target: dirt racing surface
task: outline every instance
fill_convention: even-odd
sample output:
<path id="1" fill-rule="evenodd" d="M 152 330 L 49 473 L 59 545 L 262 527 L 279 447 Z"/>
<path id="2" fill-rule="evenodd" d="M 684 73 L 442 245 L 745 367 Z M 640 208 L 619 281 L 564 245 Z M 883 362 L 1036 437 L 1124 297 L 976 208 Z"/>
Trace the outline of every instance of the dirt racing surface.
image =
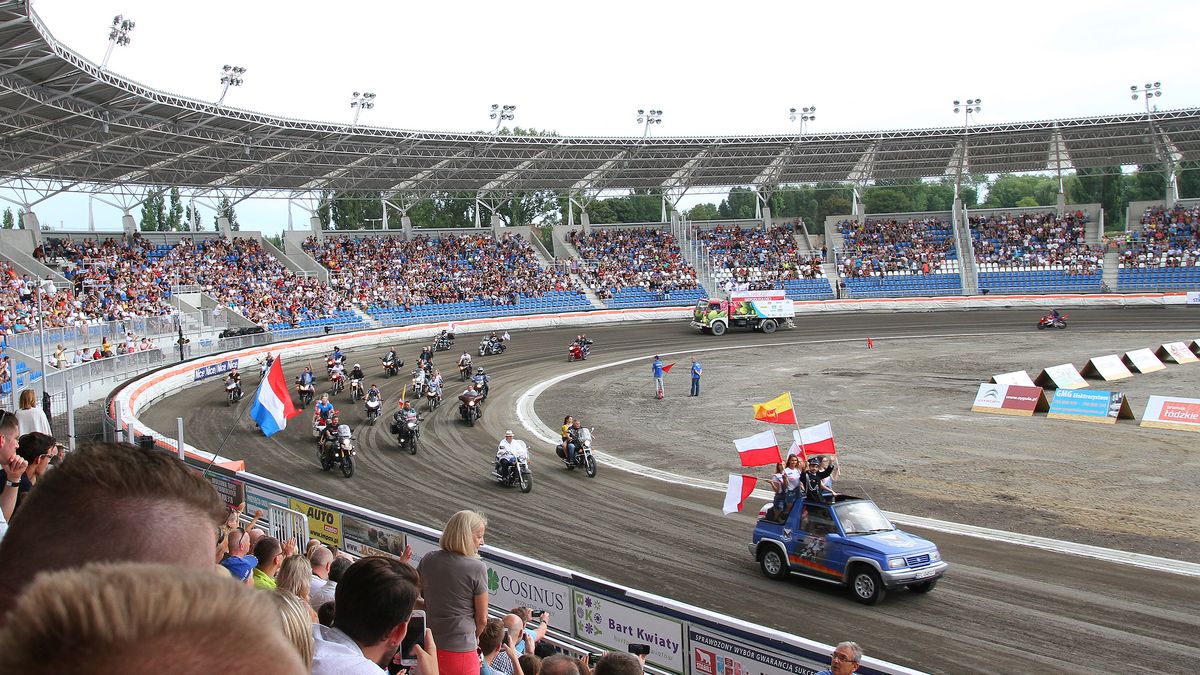
<path id="1" fill-rule="evenodd" d="M 1034 418 L 1010 418 L 969 412 L 978 384 L 994 374 L 1026 368 L 1034 376 L 1043 367 L 1180 340 L 1200 339 L 1200 313 L 1181 309 L 1072 311 L 1068 331 L 1036 332 L 1037 313 L 996 311 L 801 317 L 798 328 L 769 335 L 736 331 L 720 338 L 700 334 L 680 322 L 597 328 L 593 356 L 585 363 L 566 364 L 566 346 L 578 329 L 517 332 L 506 355 L 479 358 L 492 378 L 492 395 L 479 426 L 468 428 L 448 405 L 426 415 L 418 455 L 400 454 L 384 423 L 361 427 L 362 408 L 337 399 L 359 442 L 358 470 L 352 480 L 320 470 L 305 417 L 268 440 L 254 430 L 245 413 L 249 402 L 229 409 L 218 382 L 186 389 L 147 410 L 142 420 L 170 435 L 182 414 L 191 444 L 244 460 L 254 473 L 436 528 L 461 507 L 481 509 L 489 516 L 488 543 L 634 587 L 828 643 L 854 638 L 872 655 L 931 672 L 1192 672 L 1200 654 L 1200 586 L 1193 578 L 939 532 L 917 531 L 938 544 L 951 568 L 936 589 L 925 596 L 895 590 L 877 607 L 861 606 L 836 587 L 800 579 L 777 583 L 764 577 L 746 550 L 758 504 L 727 518 L 720 514 L 721 494 L 601 467 L 595 480 L 561 468 L 548 446 L 533 444 L 534 487 L 530 495 L 498 487 L 488 478 L 496 444 L 507 427 L 523 433 L 514 410 L 521 394 L 545 379 L 635 357 L 637 361 L 568 378 L 543 392 L 534 409 L 543 423 L 555 427 L 568 412 L 595 426 L 599 450 L 677 473 L 722 481 L 738 468 L 732 440 L 769 428 L 753 420 L 750 405 L 791 390 L 804 424 L 830 420 L 845 467 L 838 489 L 868 493 L 883 509 L 1192 560 L 1199 549 L 1197 434 L 1138 428 L 1127 420 L 1112 426 Z M 1139 416 L 1149 393 L 1200 397 L 1200 363 L 1091 388 L 1125 390 Z M 649 360 L 656 352 L 677 363 L 664 401 L 653 400 Z M 701 398 L 688 398 L 687 365 L 690 354 L 700 356 L 705 371 Z M 371 378 L 393 402 L 408 378 Z M 350 360 L 374 367 L 388 345 L 349 354 Z M 449 373 L 458 351 L 439 353 L 436 363 Z M 399 352 L 410 365 L 421 347 L 407 343 Z M 479 336 L 463 335 L 457 347 L 475 350 Z M 289 381 L 304 364 L 284 363 Z M 774 427 L 785 444 L 788 427 Z"/>

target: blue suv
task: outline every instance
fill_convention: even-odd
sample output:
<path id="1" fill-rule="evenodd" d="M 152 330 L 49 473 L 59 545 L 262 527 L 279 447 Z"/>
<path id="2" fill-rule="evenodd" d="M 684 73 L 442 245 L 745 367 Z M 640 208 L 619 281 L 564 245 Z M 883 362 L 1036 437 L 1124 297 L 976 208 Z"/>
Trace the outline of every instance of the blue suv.
<path id="1" fill-rule="evenodd" d="M 948 567 L 935 544 L 925 539 L 896 529 L 871 500 L 846 495 L 831 496 L 828 503 L 797 500 L 789 514 L 776 514 L 774 508 L 763 507 L 748 549 L 759 563 L 764 574 L 773 579 L 785 579 L 794 574 L 847 586 L 858 601 L 871 606 L 882 600 L 887 590 L 905 587 L 914 592 L 925 593 L 933 589 Z"/>

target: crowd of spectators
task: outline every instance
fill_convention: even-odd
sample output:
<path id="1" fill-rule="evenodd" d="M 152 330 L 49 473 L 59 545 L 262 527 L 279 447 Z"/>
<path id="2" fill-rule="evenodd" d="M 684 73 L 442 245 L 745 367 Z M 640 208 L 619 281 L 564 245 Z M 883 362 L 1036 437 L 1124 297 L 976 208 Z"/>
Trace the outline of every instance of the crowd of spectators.
<path id="1" fill-rule="evenodd" d="M 567 236 L 579 255 L 575 265 L 584 281 L 602 298 L 610 298 L 625 288 L 638 288 L 649 292 L 668 293 L 675 290 L 690 290 L 697 287 L 696 272 L 684 257 L 673 235 L 660 229 L 630 228 L 597 228 L 588 233 L 571 230 Z"/>
<path id="2" fill-rule="evenodd" d="M 1054 212 L 1032 213 L 1004 213 L 969 217 L 969 223 L 974 243 L 976 261 L 983 267 L 1012 268 L 1060 268 L 1067 274 L 1093 275 L 1103 264 L 1103 248 L 1086 244 L 1085 228 L 1089 218 L 1081 211 L 1060 216 Z"/>
<path id="3" fill-rule="evenodd" d="M 1122 265 L 1135 268 L 1186 267 L 1200 265 L 1200 204 L 1187 206 L 1180 205 L 1168 210 L 1162 207 L 1147 208 L 1140 219 L 1140 230 L 1127 234 L 1125 247 L 1121 254 L 1120 260 Z"/>
<path id="4" fill-rule="evenodd" d="M 718 225 L 714 228 L 698 230 L 695 235 L 707 248 L 714 269 L 725 272 L 718 277 L 728 276 L 730 281 L 749 290 L 765 290 L 779 287 L 780 281 L 823 277 L 822 264 L 825 258 L 821 255 L 801 255 L 791 230 L 786 227 L 757 227 L 746 229 L 739 226 Z"/>
<path id="5" fill-rule="evenodd" d="M 566 270 L 560 267 L 541 268 L 537 254 L 529 242 L 517 234 L 494 235 L 473 233 L 430 237 L 422 234 L 411 239 L 380 236 L 354 237 L 327 237 L 321 242 L 310 236 L 302 247 L 337 279 L 330 283 L 340 295 L 364 307 L 405 307 L 479 300 L 495 305 L 516 305 L 522 296 L 539 297 L 553 291 L 578 291 Z"/>
<path id="6" fill-rule="evenodd" d="M 941 272 L 953 252 L 953 226 L 936 217 L 920 219 L 911 219 L 903 222 L 893 219 L 886 220 L 842 221 L 838 226 L 843 239 L 839 263 L 841 276 L 852 278 L 879 276 L 889 273 L 929 274 Z"/>

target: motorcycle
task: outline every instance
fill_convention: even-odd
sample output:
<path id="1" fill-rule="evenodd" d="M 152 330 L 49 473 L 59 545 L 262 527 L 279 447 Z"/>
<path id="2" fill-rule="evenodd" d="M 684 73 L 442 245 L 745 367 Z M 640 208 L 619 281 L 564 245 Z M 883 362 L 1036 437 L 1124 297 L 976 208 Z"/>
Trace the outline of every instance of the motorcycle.
<path id="1" fill-rule="evenodd" d="M 413 378 L 411 384 L 411 393 L 414 400 L 418 400 L 424 395 L 426 382 L 424 375 L 424 371 L 418 370 L 413 371 Z M 421 376 L 417 376 L 419 372 Z"/>
<path id="2" fill-rule="evenodd" d="M 418 422 L 414 419 L 407 420 L 399 419 L 393 422 L 393 432 L 397 434 L 397 441 L 401 450 L 405 450 L 412 455 L 416 455 L 420 431 Z"/>
<path id="3" fill-rule="evenodd" d="M 472 363 L 467 363 L 465 364 L 460 364 L 458 367 L 461 381 L 465 381 L 471 377 L 472 369 Z"/>
<path id="4" fill-rule="evenodd" d="M 459 414 L 471 427 L 475 426 L 475 422 L 481 417 L 481 412 L 482 396 L 469 396 L 464 394 L 459 396 L 460 403 Z"/>
<path id="5" fill-rule="evenodd" d="M 336 360 L 331 357 L 327 359 L 327 372 L 332 379 L 332 374 L 334 369 L 334 365 L 340 363 L 344 364 L 344 357 L 340 360 Z"/>
<path id="6" fill-rule="evenodd" d="M 225 385 L 225 390 L 227 394 L 227 401 L 229 406 L 231 406 L 238 402 L 242 398 L 243 392 L 239 383 L 232 381 L 228 381 Z"/>
<path id="7" fill-rule="evenodd" d="M 313 437 L 319 437 L 326 428 L 330 420 L 319 413 L 314 413 L 313 422 Z"/>
<path id="8" fill-rule="evenodd" d="M 328 471 L 336 465 L 340 465 L 341 471 L 345 478 L 351 478 L 354 472 L 353 457 L 356 453 L 353 444 L 353 440 L 350 427 L 344 424 L 338 426 L 336 436 L 319 449 L 319 454 L 322 470 Z"/>
<path id="9" fill-rule="evenodd" d="M 569 461 L 566 456 L 566 452 L 562 444 L 557 445 L 555 448 L 556 453 L 560 459 L 569 470 L 573 470 L 577 467 L 584 468 L 586 475 L 590 478 L 594 478 L 597 472 L 597 467 L 595 459 L 592 452 L 592 440 L 583 441 L 580 447 L 576 449 L 574 462 Z"/>
<path id="10" fill-rule="evenodd" d="M 340 394 L 344 390 L 345 386 L 345 376 L 340 374 L 332 379 L 333 384 L 332 393 L 334 395 Z"/>
<path id="11" fill-rule="evenodd" d="M 399 367 L 403 365 L 403 360 L 389 359 L 386 357 L 380 357 L 385 376 L 389 378 L 399 373 Z"/>
<path id="12" fill-rule="evenodd" d="M 502 354 L 506 349 L 506 345 L 500 340 L 493 341 L 485 337 L 481 342 L 479 346 L 479 356 L 490 355 L 495 355 Z"/>
<path id="13" fill-rule="evenodd" d="M 369 424 L 373 425 L 380 416 L 381 414 L 382 400 L 377 398 L 373 400 L 369 399 L 365 400 L 365 411 Z"/>
<path id="14" fill-rule="evenodd" d="M 350 380 L 350 385 L 352 401 L 357 402 L 365 397 L 365 393 L 362 387 L 361 380 L 362 379 L 354 378 Z"/>
<path id="15" fill-rule="evenodd" d="M 428 408 L 430 412 L 434 411 L 441 403 L 442 397 L 436 388 L 427 385 L 425 394 L 427 401 Z"/>
<path id="16" fill-rule="evenodd" d="M 435 351 L 448 351 L 451 347 L 451 341 L 448 337 L 439 335 L 434 342 L 434 347 Z"/>
<path id="17" fill-rule="evenodd" d="M 591 341 L 585 341 L 584 343 L 572 342 L 568 349 L 568 363 L 577 360 L 581 361 L 586 359 L 590 353 L 590 349 Z"/>
<path id="18" fill-rule="evenodd" d="M 304 384 L 298 376 L 297 381 L 297 391 L 301 403 L 301 407 L 305 407 L 311 403 L 315 395 L 315 388 L 312 383 Z"/>
<path id="19" fill-rule="evenodd" d="M 521 493 L 529 493 L 532 488 L 532 471 L 530 467 L 528 448 L 523 441 L 513 441 L 517 447 L 512 453 L 512 462 L 506 473 L 501 473 L 498 466 L 493 469 L 493 476 L 499 484 L 506 487 L 519 486 Z"/>
<path id="20" fill-rule="evenodd" d="M 1040 330 L 1051 327 L 1059 329 L 1066 329 L 1067 325 L 1066 320 L 1068 315 L 1062 314 L 1056 318 L 1049 314 L 1047 314 L 1040 319 L 1037 325 L 1037 329 Z"/>

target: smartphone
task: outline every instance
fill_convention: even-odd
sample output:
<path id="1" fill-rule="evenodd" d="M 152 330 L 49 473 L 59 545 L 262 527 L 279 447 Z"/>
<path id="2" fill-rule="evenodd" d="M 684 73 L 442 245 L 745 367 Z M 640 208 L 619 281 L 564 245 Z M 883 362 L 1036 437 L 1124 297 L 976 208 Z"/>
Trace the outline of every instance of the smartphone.
<path id="1" fill-rule="evenodd" d="M 544 610 L 538 609 L 536 610 L 532 610 L 531 614 L 532 618 L 540 618 L 544 614 Z"/>
<path id="2" fill-rule="evenodd" d="M 503 631 L 503 638 L 502 645 L 511 645 L 512 643 L 510 639 L 510 633 L 507 627 Z"/>
<path id="3" fill-rule="evenodd" d="M 650 646 L 647 644 L 632 643 L 628 645 L 628 652 L 635 655 L 649 655 L 650 651 Z"/>
<path id="4" fill-rule="evenodd" d="M 400 647 L 401 661 L 401 666 L 415 666 L 417 662 L 412 649 L 418 645 L 425 648 L 426 615 L 424 610 L 413 610 L 409 620 L 407 630 Z"/>

